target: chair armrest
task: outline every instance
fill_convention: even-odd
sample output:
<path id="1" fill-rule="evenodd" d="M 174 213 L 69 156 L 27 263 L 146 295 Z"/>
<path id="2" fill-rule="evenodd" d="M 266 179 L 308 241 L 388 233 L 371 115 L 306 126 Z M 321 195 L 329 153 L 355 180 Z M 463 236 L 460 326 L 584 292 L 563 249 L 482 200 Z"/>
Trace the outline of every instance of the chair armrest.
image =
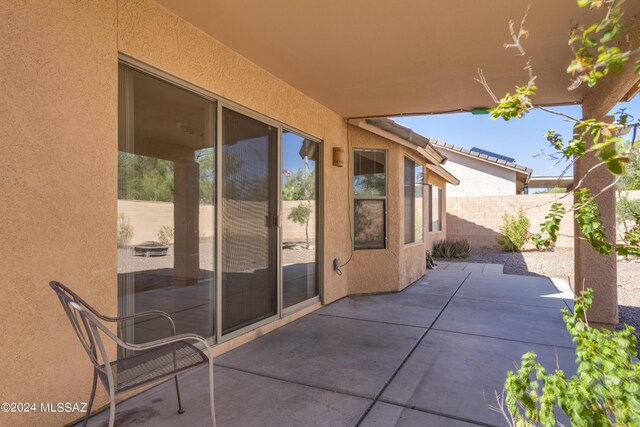
<path id="1" fill-rule="evenodd" d="M 183 334 L 175 335 L 171 337 L 158 339 L 144 343 L 136 344 L 129 343 L 119 340 L 119 345 L 129 350 L 138 351 L 147 350 L 163 346 L 182 341 L 195 341 L 204 345 L 204 349 L 209 359 L 212 359 L 211 350 L 207 340 L 203 337 L 199 335 L 191 333 L 185 333 Z"/>
<path id="2" fill-rule="evenodd" d="M 101 331 L 118 345 L 126 349 L 136 351 L 146 350 L 182 341 L 192 340 L 203 344 L 210 361 L 214 360 L 211 349 L 206 339 L 199 335 L 191 333 L 185 333 L 138 344 L 129 343 L 124 341 L 103 324 L 93 315 L 93 310 L 91 314 L 85 310 L 76 302 L 70 302 L 71 305 L 82 312 L 85 317 L 91 322 L 91 325 L 97 335 L 97 330 Z M 101 351 L 104 355 L 104 348 L 99 340 L 98 343 Z M 101 319 L 106 316 L 100 316 Z"/>
<path id="3" fill-rule="evenodd" d="M 174 321 L 168 313 L 158 310 L 152 310 L 143 312 L 135 313 L 129 315 L 121 316 L 110 316 L 104 315 L 100 313 L 92 307 L 87 304 L 83 304 L 90 312 L 100 319 L 105 321 L 112 322 L 119 322 L 136 318 L 140 317 L 151 316 L 163 317 L 170 323 L 172 330 L 172 335 L 176 336 L 176 329 Z"/>
<path id="4" fill-rule="evenodd" d="M 168 313 L 162 311 L 156 310 L 149 311 L 141 312 L 129 315 L 116 317 L 108 317 L 103 320 L 114 322 L 118 322 L 132 319 L 140 317 L 147 317 L 152 316 L 165 318 L 171 325 L 172 331 L 172 335 L 175 336 L 176 334 L 176 329 L 175 324 L 173 320 Z"/>

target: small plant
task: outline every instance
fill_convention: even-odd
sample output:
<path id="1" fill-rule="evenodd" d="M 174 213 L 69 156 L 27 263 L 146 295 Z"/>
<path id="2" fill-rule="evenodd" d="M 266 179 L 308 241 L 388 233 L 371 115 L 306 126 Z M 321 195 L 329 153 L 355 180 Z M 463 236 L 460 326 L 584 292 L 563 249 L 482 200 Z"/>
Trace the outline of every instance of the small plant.
<path id="1" fill-rule="evenodd" d="M 164 225 L 160 229 L 158 233 L 158 240 L 161 244 L 165 245 L 169 245 L 173 243 L 174 237 L 174 227 L 172 227 Z"/>
<path id="2" fill-rule="evenodd" d="M 133 237 L 134 233 L 133 228 L 130 223 L 128 218 L 122 212 L 118 217 L 117 247 L 122 248 L 129 246 L 130 242 Z"/>
<path id="3" fill-rule="evenodd" d="M 471 252 L 471 247 L 469 242 L 464 239 L 445 239 L 437 241 L 434 245 L 433 252 L 434 256 L 442 258 L 466 258 L 470 256 Z"/>
<path id="4" fill-rule="evenodd" d="M 498 228 L 502 234 L 497 240 L 503 251 L 508 252 L 519 252 L 530 239 L 530 235 L 529 231 L 530 223 L 529 219 L 526 217 L 522 208 L 519 208 L 517 216 L 506 213 L 503 216 L 503 224 Z"/>
<path id="5" fill-rule="evenodd" d="M 569 419 L 572 426 L 640 426 L 640 364 L 636 358 L 636 339 L 633 334 L 634 328 L 627 325 L 620 332 L 593 328 L 588 323 L 586 313 L 592 303 L 592 290 L 588 289 L 576 298 L 574 314 L 563 308 L 563 320 L 576 345 L 577 374 L 568 379 L 558 366 L 552 375 L 537 361 L 535 353 L 529 352 L 522 356 L 522 363 L 517 372 L 509 371 L 505 384 L 506 400 L 498 395 L 498 406 L 493 409 L 503 413 L 511 426 L 554 426 L 559 424 L 556 418 L 556 411 L 561 410 Z"/>
<path id="6" fill-rule="evenodd" d="M 309 249 L 309 237 L 308 226 L 310 217 L 312 212 L 311 203 L 307 201 L 302 201 L 298 206 L 292 208 L 288 216 L 288 219 L 294 222 L 305 226 L 306 244 L 306 249 Z"/>
<path id="7" fill-rule="evenodd" d="M 436 264 L 430 251 L 428 249 L 426 252 L 426 261 L 427 269 L 431 269 L 432 270 L 436 268 L 437 264 Z"/>

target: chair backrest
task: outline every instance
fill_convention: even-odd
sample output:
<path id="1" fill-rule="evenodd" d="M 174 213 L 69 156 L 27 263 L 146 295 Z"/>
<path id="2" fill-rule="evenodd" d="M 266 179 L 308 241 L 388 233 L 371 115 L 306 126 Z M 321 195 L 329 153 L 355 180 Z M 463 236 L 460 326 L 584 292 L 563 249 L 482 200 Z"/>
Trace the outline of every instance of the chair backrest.
<path id="1" fill-rule="evenodd" d="M 87 307 L 93 312 L 96 310 L 91 307 L 81 298 L 67 287 L 61 283 L 56 281 L 52 281 L 48 284 L 56 293 L 83 347 L 87 353 L 96 368 L 100 365 L 97 355 L 96 343 L 102 345 L 101 339 L 95 327 L 91 327 L 91 323 L 95 323 L 95 318 L 87 314 Z"/>

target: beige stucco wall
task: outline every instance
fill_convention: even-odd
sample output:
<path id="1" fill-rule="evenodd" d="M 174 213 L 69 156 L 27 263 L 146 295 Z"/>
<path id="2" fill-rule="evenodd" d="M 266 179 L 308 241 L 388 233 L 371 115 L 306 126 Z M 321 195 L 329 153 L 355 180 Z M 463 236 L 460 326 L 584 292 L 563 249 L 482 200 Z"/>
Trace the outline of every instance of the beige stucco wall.
<path id="1" fill-rule="evenodd" d="M 384 138 L 353 126 L 350 128 L 350 144 L 351 150 L 358 148 L 381 149 L 387 149 L 387 249 L 354 250 L 351 262 L 352 274 L 349 280 L 349 294 L 384 292 L 398 290 L 398 275 L 400 246 L 399 242 L 401 230 L 401 207 L 399 199 L 400 195 L 400 182 L 402 175 L 398 162 L 400 155 L 400 149 L 398 145 Z M 353 188 L 349 188 L 349 198 L 353 199 Z M 352 201 L 348 201 L 352 208 Z M 349 173 L 353 173 L 352 167 Z"/>
<path id="2" fill-rule="evenodd" d="M 3 401 L 82 402 L 89 396 L 91 367 L 48 283 L 53 278 L 67 283 L 102 311 L 113 314 L 117 311 L 116 263 L 117 179 L 117 68 L 119 51 L 324 140 L 325 172 L 323 186 L 333 191 L 326 192 L 325 211 L 335 213 L 325 217 L 325 257 L 346 259 L 350 248 L 348 222 L 343 220 L 349 212 L 345 198 L 350 186 L 347 168 L 331 167 L 331 146 L 346 146 L 346 125 L 342 118 L 149 0 L 58 1 L 3 2 L 0 6 L 0 26 L 3 35 L 0 120 L 4 133 L 1 161 L 2 175 L 0 231 L 5 244 L 0 260 L 3 296 L 0 300 L 3 364 L 0 370 L 0 396 Z M 36 414 L 2 415 L 1 425 L 60 425 L 77 418 L 78 414 Z M 350 266 L 344 267 L 342 276 L 337 276 L 325 262 L 324 301 L 329 302 L 346 295 Z M 99 391 L 96 407 L 106 403 L 105 394 Z"/>
<path id="3" fill-rule="evenodd" d="M 423 201 L 424 221 L 423 219 L 424 237 L 423 241 L 409 244 L 404 244 L 404 158 L 408 157 L 417 162 L 425 165 L 425 160 L 415 152 L 379 136 L 357 128 L 351 127 L 351 148 L 387 149 L 387 249 L 354 250 L 352 275 L 349 279 L 349 294 L 399 291 L 403 289 L 424 275 L 426 271 L 425 250 L 431 247 L 434 240 L 446 236 L 446 217 L 443 216 L 443 228 L 441 232 L 428 233 L 428 220 L 430 203 L 425 186 Z M 443 190 L 443 212 L 446 207 L 446 183 L 443 178 L 431 172 L 426 172 L 428 182 L 440 186 Z"/>
<path id="4" fill-rule="evenodd" d="M 448 160 L 445 166 L 447 170 L 460 180 L 460 184 L 456 186 L 450 186 L 448 193 L 449 197 L 491 196 L 510 195 L 516 195 L 516 172 L 493 164 L 448 150 L 442 150 L 443 154 L 447 156 Z"/>
<path id="5" fill-rule="evenodd" d="M 69 283 L 79 292 L 88 296 L 96 307 L 113 313 L 116 306 L 116 255 L 115 251 L 117 168 L 117 80 L 116 1 L 0 1 L 0 32 L 3 45 L 0 51 L 0 126 L 3 132 L 0 159 L 0 276 L 0 322 L 0 402 L 82 402 L 87 400 L 91 385 L 90 364 L 48 282 L 54 279 Z M 0 424 L 7 426 L 61 425 L 79 414 L 2 414 Z"/>

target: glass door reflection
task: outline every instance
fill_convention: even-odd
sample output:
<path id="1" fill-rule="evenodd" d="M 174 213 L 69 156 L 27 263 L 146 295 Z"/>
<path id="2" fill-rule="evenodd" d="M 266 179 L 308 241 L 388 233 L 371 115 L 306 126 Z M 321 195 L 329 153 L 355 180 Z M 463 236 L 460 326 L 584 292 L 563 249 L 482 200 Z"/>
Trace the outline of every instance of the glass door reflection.
<path id="1" fill-rule="evenodd" d="M 318 295 L 317 262 L 317 241 L 318 209 L 317 200 L 318 186 L 317 167 L 319 148 L 318 143 L 290 131 L 282 130 L 282 206 L 281 210 L 282 220 L 282 268 L 283 308 L 290 307 Z"/>
<path id="2" fill-rule="evenodd" d="M 222 334 L 227 334 L 278 314 L 277 255 L 278 226 L 277 219 L 277 143 L 278 129 L 274 127 L 227 108 L 222 108 L 222 226 L 221 230 L 222 236 L 222 290 L 221 308 L 222 320 Z"/>
<path id="3" fill-rule="evenodd" d="M 175 322 L 177 333 L 196 333 L 206 337 L 214 336 L 214 248 L 215 152 L 213 135 L 215 103 L 183 89 L 133 69 L 119 65 L 119 90 L 118 217 L 118 281 L 119 315 L 126 315 L 151 310 L 161 310 L 169 313 Z M 125 324 L 120 333 L 125 340 L 131 342 L 145 342 L 168 336 L 172 332 L 165 319 L 157 317 L 140 317 Z"/>

